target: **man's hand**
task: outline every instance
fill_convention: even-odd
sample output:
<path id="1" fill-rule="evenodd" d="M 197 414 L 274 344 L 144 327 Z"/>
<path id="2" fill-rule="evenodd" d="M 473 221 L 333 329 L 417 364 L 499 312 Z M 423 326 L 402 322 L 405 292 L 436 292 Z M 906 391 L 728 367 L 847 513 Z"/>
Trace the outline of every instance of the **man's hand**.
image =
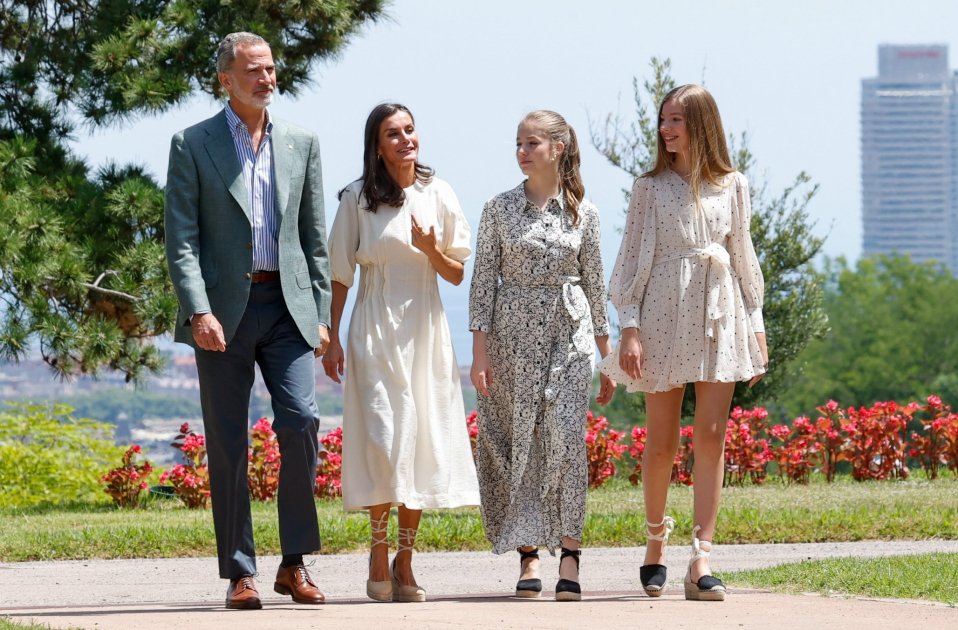
<path id="1" fill-rule="evenodd" d="M 317 358 L 323 356 L 326 352 L 329 346 L 330 339 L 328 329 L 325 325 L 321 324 L 319 326 L 319 331 L 320 345 L 316 348 L 314 348 L 314 357 Z"/>
<path id="2" fill-rule="evenodd" d="M 224 352 L 226 348 L 225 336 L 221 325 L 217 318 L 211 313 L 194 314 L 191 319 L 191 327 L 194 340 L 197 346 L 204 350 L 218 352 Z"/>

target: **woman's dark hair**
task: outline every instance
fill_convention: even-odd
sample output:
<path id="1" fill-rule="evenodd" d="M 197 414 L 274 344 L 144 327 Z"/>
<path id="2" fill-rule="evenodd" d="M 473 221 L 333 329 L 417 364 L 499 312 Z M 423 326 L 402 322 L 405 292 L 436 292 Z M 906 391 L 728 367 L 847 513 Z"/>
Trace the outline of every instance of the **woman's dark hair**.
<path id="1" fill-rule="evenodd" d="M 365 196 L 367 204 L 366 209 L 374 213 L 380 204 L 396 207 L 401 206 L 405 199 L 404 191 L 390 176 L 379 154 L 379 131 L 383 121 L 400 111 L 407 113 L 414 122 L 413 114 L 406 106 L 396 103 L 383 103 L 376 106 L 370 113 L 365 124 L 363 170 L 361 178 L 362 184 L 359 197 Z M 435 173 L 433 169 L 417 161 L 415 165 L 416 179 L 422 183 L 428 183 Z M 337 193 L 340 199 L 345 188 Z"/>

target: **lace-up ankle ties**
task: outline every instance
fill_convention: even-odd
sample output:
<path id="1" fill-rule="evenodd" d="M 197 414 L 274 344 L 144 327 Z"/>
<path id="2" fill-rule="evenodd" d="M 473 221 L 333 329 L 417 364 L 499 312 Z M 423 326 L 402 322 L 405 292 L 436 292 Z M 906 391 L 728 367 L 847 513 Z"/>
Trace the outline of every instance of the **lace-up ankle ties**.
<path id="1" fill-rule="evenodd" d="M 370 567 L 372 563 L 372 549 L 379 545 L 383 545 L 387 547 L 388 554 L 388 542 L 387 538 L 388 532 L 389 511 L 387 510 L 375 519 L 370 516 L 371 536 Z M 378 581 L 367 579 L 366 590 L 367 596 L 375 601 L 386 602 L 392 601 L 393 595 L 392 581 L 390 574 L 390 579 Z"/>
<path id="2" fill-rule="evenodd" d="M 695 562 L 701 559 L 708 559 L 712 548 L 712 541 L 704 541 L 697 538 L 697 533 L 701 530 L 701 526 L 696 525 L 693 529 L 692 555 L 689 561 L 688 568 L 684 582 L 685 596 L 687 600 L 710 601 L 724 601 L 726 593 L 726 587 L 721 580 L 712 575 L 703 575 L 696 581 L 692 582 L 692 569 Z M 707 550 L 703 548 L 703 544 L 708 545 Z"/>
<path id="3" fill-rule="evenodd" d="M 659 597 L 663 593 L 667 578 L 667 567 L 662 564 L 649 564 L 640 567 L 640 579 L 644 592 L 651 597 Z M 675 526 L 675 519 L 666 515 L 660 523 L 656 524 L 646 521 L 646 532 L 648 541 L 660 541 L 665 546 Z M 657 534 L 652 533 L 653 528 L 664 528 Z"/>

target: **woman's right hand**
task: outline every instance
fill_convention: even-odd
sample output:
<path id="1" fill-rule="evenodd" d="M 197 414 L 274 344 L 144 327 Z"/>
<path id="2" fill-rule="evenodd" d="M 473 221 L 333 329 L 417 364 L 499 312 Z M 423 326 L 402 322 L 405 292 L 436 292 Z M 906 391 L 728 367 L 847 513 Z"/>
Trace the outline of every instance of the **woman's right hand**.
<path id="1" fill-rule="evenodd" d="M 633 379 L 638 379 L 642 377 L 642 370 L 644 359 L 642 347 L 640 342 L 637 328 L 623 328 L 621 335 L 619 349 L 619 365 L 621 369 Z"/>
<path id="2" fill-rule="evenodd" d="M 325 353 L 322 359 L 322 363 L 325 374 L 332 380 L 337 383 L 341 383 L 341 377 L 344 373 L 344 366 L 345 360 L 343 348 L 337 334 L 331 334 L 329 344 Z"/>
<path id="3" fill-rule="evenodd" d="M 471 382 L 479 393 L 484 396 L 489 396 L 489 388 L 493 382 L 493 373 L 486 351 L 474 352 L 472 366 L 470 374 Z"/>

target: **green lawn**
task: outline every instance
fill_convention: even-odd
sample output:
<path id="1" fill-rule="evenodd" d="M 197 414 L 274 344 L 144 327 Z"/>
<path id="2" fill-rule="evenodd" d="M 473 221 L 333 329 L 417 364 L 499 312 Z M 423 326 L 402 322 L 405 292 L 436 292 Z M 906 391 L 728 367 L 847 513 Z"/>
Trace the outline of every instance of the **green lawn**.
<path id="1" fill-rule="evenodd" d="M 47 624 L 30 621 L 15 621 L 9 618 L 0 617 L 0 630 L 50 630 L 51 626 Z M 82 630 L 78 628 L 71 628 L 67 630 Z"/>
<path id="2" fill-rule="evenodd" d="M 884 598 L 923 599 L 938 601 L 958 606 L 958 554 L 939 553 L 869 559 L 847 558 L 810 561 L 722 575 L 731 586 L 767 588 L 790 593 L 817 592 L 828 595 L 853 595 Z"/>
<path id="3" fill-rule="evenodd" d="M 856 483 L 845 479 L 834 484 L 748 486 L 725 489 L 716 540 L 721 543 L 809 542 L 885 539 L 958 539 L 958 480 Z M 157 500 L 138 510 L 118 510 L 104 504 L 0 510 L 0 561 L 106 558 L 215 556 L 211 512 L 186 510 L 177 501 Z M 587 546 L 633 546 L 645 544 L 642 490 L 634 487 L 619 478 L 590 494 L 585 539 Z M 425 512 L 416 546 L 423 550 L 488 550 L 477 508 Z M 364 513 L 344 514 L 339 501 L 324 501 L 318 507 L 325 554 L 364 550 L 368 544 L 368 521 Z M 254 504 L 255 537 L 259 554 L 279 554 L 275 504 Z M 678 521 L 673 540 L 690 539 L 692 494 L 691 488 L 672 487 L 669 511 Z"/>

